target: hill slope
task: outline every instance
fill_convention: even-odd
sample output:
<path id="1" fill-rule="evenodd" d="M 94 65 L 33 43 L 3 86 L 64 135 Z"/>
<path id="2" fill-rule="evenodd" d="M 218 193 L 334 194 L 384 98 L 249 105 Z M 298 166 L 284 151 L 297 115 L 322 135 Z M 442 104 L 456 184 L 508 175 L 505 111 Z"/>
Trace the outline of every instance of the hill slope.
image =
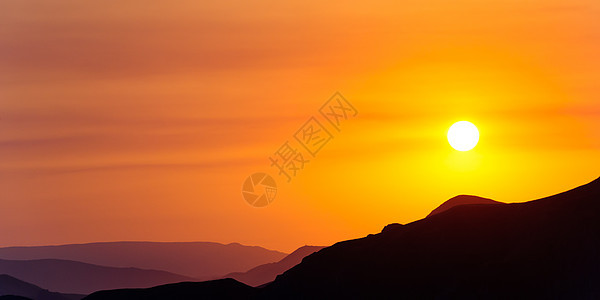
<path id="1" fill-rule="evenodd" d="M 272 281 L 279 275 L 301 262 L 303 258 L 324 248 L 323 246 L 304 246 L 299 248 L 278 262 L 261 265 L 254 268 L 246 272 L 241 272 L 231 273 L 223 277 L 225 278 L 231 278 L 251 286 L 259 286 Z"/>
<path id="2" fill-rule="evenodd" d="M 134 267 L 144 269 L 162 270 L 204 280 L 219 277 L 232 272 L 245 271 L 262 264 L 279 261 L 288 254 L 254 246 L 246 246 L 235 243 L 225 245 L 217 243 L 204 242 L 105 242 L 103 243 L 77 244 L 54 246 L 24 247 L 10 247 L 0 248 L 0 258 L 12 260 L 58 259 L 77 261 L 99 265 L 115 267 Z"/>
<path id="3" fill-rule="evenodd" d="M 163 271 L 138 269 L 134 268 L 115 268 L 95 265 L 72 261 L 51 259 L 37 260 L 0 260 L 0 274 L 6 274 L 45 288 L 59 292 L 67 293 L 88 294 L 100 290 L 133 287 L 150 287 L 162 284 L 193 280 L 192 278 Z"/>

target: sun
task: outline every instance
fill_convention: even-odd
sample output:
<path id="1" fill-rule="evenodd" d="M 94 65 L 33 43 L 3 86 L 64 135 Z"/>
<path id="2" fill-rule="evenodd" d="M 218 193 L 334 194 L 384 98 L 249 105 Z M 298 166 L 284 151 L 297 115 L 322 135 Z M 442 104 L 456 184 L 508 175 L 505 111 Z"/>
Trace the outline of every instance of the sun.
<path id="1" fill-rule="evenodd" d="M 477 144 L 479 140 L 479 132 L 477 128 L 473 123 L 466 121 L 460 121 L 453 124 L 448 131 L 447 136 L 449 142 L 451 146 L 455 149 L 459 151 L 468 151 L 474 148 Z"/>

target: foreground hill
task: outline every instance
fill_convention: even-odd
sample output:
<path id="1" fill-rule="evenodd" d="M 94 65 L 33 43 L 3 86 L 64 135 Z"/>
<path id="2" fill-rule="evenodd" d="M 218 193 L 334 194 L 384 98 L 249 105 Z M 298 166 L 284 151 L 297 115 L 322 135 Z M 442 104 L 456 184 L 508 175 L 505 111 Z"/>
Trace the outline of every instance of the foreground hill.
<path id="1" fill-rule="evenodd" d="M 185 299 L 251 299 L 257 296 L 257 289 L 229 278 L 211 281 L 201 282 L 185 282 L 154 287 L 147 289 L 127 289 L 103 291 L 94 293 L 84 298 L 86 300 L 110 299 L 113 300 L 146 300 Z"/>
<path id="2" fill-rule="evenodd" d="M 213 281 L 183 286 L 173 285 L 158 287 L 163 295 L 182 295 L 177 299 L 195 299 L 206 297 L 213 299 L 228 299 L 227 295 L 219 295 L 223 288 L 231 288 L 237 299 L 510 299 L 600 299 L 600 193 L 600 178 L 588 184 L 564 193 L 526 203 L 473 205 L 460 205 L 410 224 L 387 226 L 381 233 L 354 240 L 341 242 L 305 257 L 302 262 L 279 276 L 271 283 L 261 288 L 252 288 L 235 281 Z M 160 299 L 152 289 L 136 290 L 135 297 L 123 290 L 95 293 L 85 299 Z"/>
<path id="3" fill-rule="evenodd" d="M 246 246 L 235 243 L 225 245 L 217 243 L 204 242 L 105 242 L 103 243 L 75 244 L 55 246 L 23 247 L 12 247 L 0 248 L 0 258 L 12 260 L 57 259 L 70 260 L 99 265 L 115 267 L 134 267 L 144 269 L 162 270 L 203 280 L 221 277 L 225 274 L 233 272 L 245 271 L 262 264 L 279 261 L 288 254 L 254 246 Z"/>
<path id="4" fill-rule="evenodd" d="M 83 298 L 83 295 L 63 294 L 49 291 L 32 284 L 28 283 L 5 274 L 1 274 L 0 277 L 0 299 L 7 300 L 29 299 L 40 300 L 77 300 Z"/>
<path id="5" fill-rule="evenodd" d="M 223 277 L 226 278 L 231 278 L 251 286 L 259 286 L 271 282 L 279 275 L 301 262 L 303 258 L 311 254 L 324 248 L 323 246 L 304 246 L 299 248 L 278 262 L 261 265 L 254 268 L 246 272 L 241 272 L 231 273 Z"/>
<path id="6" fill-rule="evenodd" d="M 163 271 L 139 269 L 135 268 L 118 268 L 101 266 L 72 261 L 51 259 L 41 260 L 0 260 L 0 274 L 6 274 L 45 288 L 58 292 L 82 294 L 88 294 L 99 290 L 138 287 L 150 287 L 162 284 L 193 280 L 192 278 Z"/>

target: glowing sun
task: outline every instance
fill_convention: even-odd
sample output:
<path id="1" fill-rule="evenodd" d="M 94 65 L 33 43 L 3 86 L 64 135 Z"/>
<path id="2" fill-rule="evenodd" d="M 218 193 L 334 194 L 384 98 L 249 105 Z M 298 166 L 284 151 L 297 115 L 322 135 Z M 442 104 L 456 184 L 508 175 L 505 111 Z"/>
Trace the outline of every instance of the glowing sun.
<path id="1" fill-rule="evenodd" d="M 477 144 L 479 140 L 479 132 L 476 126 L 470 122 L 466 121 L 460 121 L 453 124 L 448 131 L 447 138 L 451 146 L 455 149 L 459 151 L 468 151 L 474 148 Z"/>

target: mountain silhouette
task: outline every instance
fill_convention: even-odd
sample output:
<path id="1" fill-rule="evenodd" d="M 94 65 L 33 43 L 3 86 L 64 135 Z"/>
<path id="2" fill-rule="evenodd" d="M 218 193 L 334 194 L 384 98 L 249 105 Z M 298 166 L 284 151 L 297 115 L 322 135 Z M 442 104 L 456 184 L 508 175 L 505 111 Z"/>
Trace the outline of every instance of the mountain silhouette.
<path id="1" fill-rule="evenodd" d="M 530 202 L 509 204 L 463 205 L 409 224 L 388 229 L 378 234 L 355 240 L 340 242 L 305 258 L 303 262 L 279 276 L 260 293 L 263 298 L 352 298 L 499 299 L 590 299 L 600 297 L 600 178 L 590 183 L 567 192 Z"/>
<path id="2" fill-rule="evenodd" d="M 228 274 L 223 278 L 231 278 L 251 286 L 259 286 L 273 281 L 277 275 L 281 274 L 301 262 L 303 258 L 311 254 L 324 248 L 323 246 L 304 246 L 299 248 L 278 262 L 261 265 L 254 268 L 246 272 L 237 272 Z"/>
<path id="3" fill-rule="evenodd" d="M 358 239 L 341 242 L 305 257 L 302 262 L 280 275 L 271 283 L 259 288 L 252 288 L 236 281 L 213 281 L 182 286 L 170 285 L 147 289 L 135 290 L 135 298 L 126 290 L 106 291 L 93 294 L 85 299 L 159 299 L 154 289 L 159 289 L 162 295 L 183 295 L 179 299 L 230 299 L 220 293 L 227 286 L 237 299 L 475 299 L 600 299 L 600 178 L 592 182 L 569 191 L 541 199 L 522 203 L 474 205 L 459 205 L 442 212 L 408 224 L 387 226 L 382 232 Z"/>
<path id="4" fill-rule="evenodd" d="M 88 264 L 74 261 L 50 259 L 36 260 L 0 260 L 0 274 L 6 274 L 53 291 L 65 293 L 88 294 L 99 290 L 142 287 L 150 287 L 162 284 L 194 280 L 193 278 L 162 271 L 131 268 L 117 268 Z"/>
<path id="5" fill-rule="evenodd" d="M 442 204 L 432 211 L 430 213 L 427 217 L 443 212 L 453 207 L 461 205 L 482 204 L 504 204 L 504 203 L 481 197 L 469 195 L 460 195 L 452 198 L 446 201 Z"/>
<path id="6" fill-rule="evenodd" d="M 92 264 L 114 267 L 132 267 L 144 269 L 162 270 L 203 280 L 219 278 L 228 273 L 245 271 L 262 264 L 276 262 L 283 258 L 288 254 L 255 246 L 245 246 L 237 243 L 225 244 L 206 242 L 103 242 L 101 243 L 77 244 L 54 246 L 15 247 L 0 248 L 0 258 L 12 260 L 58 259 L 77 261 Z"/>
<path id="7" fill-rule="evenodd" d="M 63 294 L 55 292 L 51 292 L 29 283 L 5 274 L 0 274 L 0 299 L 5 300 L 33 299 L 34 300 L 78 300 L 84 297 L 84 295 L 67 294 Z"/>

